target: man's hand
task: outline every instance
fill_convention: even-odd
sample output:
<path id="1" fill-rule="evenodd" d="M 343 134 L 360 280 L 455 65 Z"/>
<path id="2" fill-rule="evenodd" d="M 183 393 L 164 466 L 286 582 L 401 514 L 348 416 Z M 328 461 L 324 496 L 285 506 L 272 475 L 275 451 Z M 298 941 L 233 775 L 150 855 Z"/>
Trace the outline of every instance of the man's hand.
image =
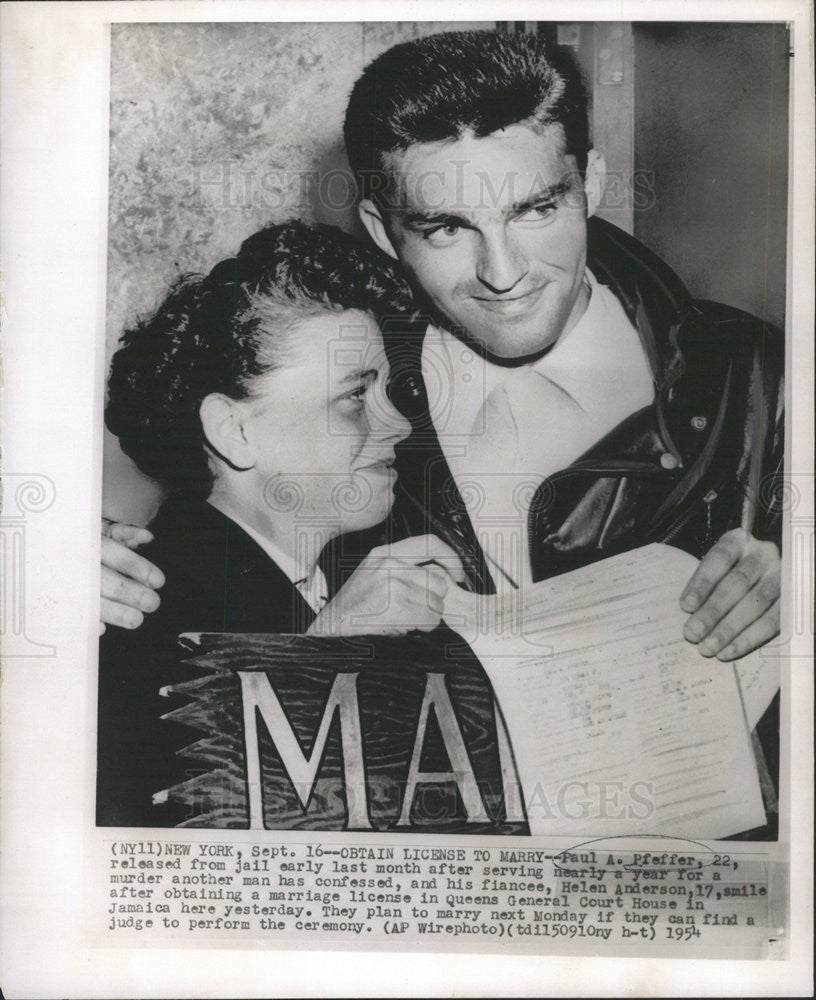
<path id="1" fill-rule="evenodd" d="M 111 522 L 103 518 L 101 558 L 102 568 L 101 584 L 100 635 L 104 632 L 107 624 L 133 629 L 139 627 L 143 620 L 143 613 L 156 610 L 160 602 L 155 590 L 165 584 L 164 576 L 158 568 L 131 550 L 152 540 L 152 534 L 145 529 Z"/>
<path id="2" fill-rule="evenodd" d="M 760 542 L 743 529 L 736 529 L 726 533 L 705 556 L 682 593 L 679 606 L 686 612 L 692 612 L 684 627 L 684 637 L 695 645 L 704 657 L 716 656 L 723 661 L 738 659 L 767 642 L 780 631 L 781 556 L 773 542 Z"/>
<path id="3" fill-rule="evenodd" d="M 319 614 L 308 631 L 309 635 L 340 636 L 372 634 L 401 635 L 413 630 L 431 631 L 440 623 L 444 610 L 444 601 L 449 582 L 465 580 L 460 559 L 449 546 L 432 534 L 409 538 L 394 544 L 373 549 L 338 593 Z"/>

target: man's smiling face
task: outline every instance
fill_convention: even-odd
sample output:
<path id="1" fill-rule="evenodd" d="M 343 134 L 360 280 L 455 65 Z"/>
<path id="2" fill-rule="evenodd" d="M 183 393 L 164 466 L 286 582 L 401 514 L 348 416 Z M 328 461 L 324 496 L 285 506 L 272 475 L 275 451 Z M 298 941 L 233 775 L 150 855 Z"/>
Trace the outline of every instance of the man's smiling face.
<path id="1" fill-rule="evenodd" d="M 563 153 L 563 133 L 557 124 L 536 131 L 518 123 L 482 139 L 467 135 L 457 140 L 415 145 L 389 158 L 399 191 L 395 207 L 382 216 L 370 200 L 361 204 L 361 215 L 375 241 L 403 264 L 412 279 L 454 329 L 465 329 L 467 336 L 496 357 L 522 358 L 550 346 L 581 317 L 589 298 L 583 280 L 586 258 L 586 219 L 596 203 L 598 161 L 591 153 L 586 185 L 578 172 L 575 157 Z"/>

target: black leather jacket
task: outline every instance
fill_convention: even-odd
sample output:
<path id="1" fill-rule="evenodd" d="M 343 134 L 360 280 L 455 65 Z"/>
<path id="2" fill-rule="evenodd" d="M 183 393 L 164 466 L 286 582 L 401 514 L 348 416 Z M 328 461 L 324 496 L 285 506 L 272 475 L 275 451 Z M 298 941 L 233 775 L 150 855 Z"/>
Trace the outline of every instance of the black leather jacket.
<path id="1" fill-rule="evenodd" d="M 543 579 L 651 542 L 667 542 L 700 557 L 729 529 L 740 527 L 781 546 L 784 343 L 779 331 L 742 311 L 713 302 L 694 300 L 674 272 L 638 241 L 606 222 L 589 220 L 588 265 L 600 282 L 612 288 L 638 331 L 654 378 L 655 402 L 626 419 L 576 461 L 542 482 L 530 506 L 529 539 L 534 579 Z M 391 396 L 396 406 L 411 420 L 413 432 L 397 449 L 398 480 L 394 510 L 384 529 L 343 538 L 325 568 L 331 579 L 340 580 L 373 545 L 427 532 L 441 537 L 460 554 L 472 589 L 492 593 L 493 581 L 433 427 L 421 373 L 421 355 L 427 320 L 410 325 L 382 323 L 392 371 Z M 758 726 L 755 746 L 762 773 L 775 784 L 778 771 L 778 695 Z M 776 836 L 775 816 L 767 826 L 741 835 L 740 839 L 766 839 Z M 766 789 L 768 811 L 774 813 L 773 791 Z M 546 426 L 530 432 L 548 433 Z"/>
<path id="2" fill-rule="evenodd" d="M 783 341 L 778 330 L 735 308 L 693 298 L 673 271 L 646 247 L 611 224 L 592 219 L 588 228 L 588 265 L 599 281 L 613 289 L 639 333 L 655 381 L 655 403 L 628 417 L 574 463 L 544 480 L 533 499 L 529 519 L 530 554 L 535 580 L 553 576 L 617 552 L 656 541 L 670 543 L 700 558 L 725 531 L 741 525 L 755 536 L 780 542 L 781 524 L 778 502 L 781 492 L 783 437 L 782 401 Z M 385 329 L 392 370 L 392 399 L 412 422 L 413 433 L 398 449 L 399 484 L 389 537 L 435 533 L 461 553 L 472 588 L 491 593 L 493 585 L 463 502 L 456 487 L 431 422 L 420 364 L 425 322 Z"/>

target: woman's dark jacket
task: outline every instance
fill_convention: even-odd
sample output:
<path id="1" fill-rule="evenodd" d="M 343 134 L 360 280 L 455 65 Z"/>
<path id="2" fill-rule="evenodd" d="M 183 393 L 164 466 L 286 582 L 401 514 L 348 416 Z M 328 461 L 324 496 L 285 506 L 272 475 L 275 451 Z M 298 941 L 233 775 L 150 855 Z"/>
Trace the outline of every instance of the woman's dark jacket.
<path id="1" fill-rule="evenodd" d="M 178 756 L 179 749 L 192 741 L 190 729 L 160 717 L 175 706 L 159 693 L 167 685 L 196 677 L 195 671 L 183 663 L 177 636 L 190 632 L 302 633 L 310 626 L 315 614 L 294 586 L 258 544 L 238 526 L 204 500 L 167 499 L 149 528 L 156 538 L 142 553 L 165 573 L 160 609 L 146 616 L 144 624 L 134 631 L 110 627 L 100 639 L 98 742 L 97 824 L 116 826 L 173 826 L 187 818 L 179 805 L 152 806 L 152 794 L 186 779 L 188 763 Z"/>

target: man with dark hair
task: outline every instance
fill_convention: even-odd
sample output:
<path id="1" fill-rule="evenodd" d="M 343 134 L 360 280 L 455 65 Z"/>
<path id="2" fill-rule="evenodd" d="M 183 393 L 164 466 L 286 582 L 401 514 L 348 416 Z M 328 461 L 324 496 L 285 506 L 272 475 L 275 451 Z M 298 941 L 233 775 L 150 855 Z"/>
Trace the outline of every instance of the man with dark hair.
<path id="1" fill-rule="evenodd" d="M 684 633 L 703 655 L 732 660 L 767 642 L 779 630 L 779 516 L 773 505 L 773 476 L 781 471 L 782 346 L 777 334 L 757 319 L 730 307 L 694 300 L 671 269 L 632 237 L 592 217 L 603 195 L 604 158 L 590 147 L 585 94 L 579 72 L 566 52 L 538 36 L 453 31 L 393 47 L 368 66 L 352 92 L 344 127 L 349 159 L 361 182 L 360 218 L 379 249 L 400 262 L 427 306 L 430 324 L 402 332 L 391 348 L 395 398 L 416 429 L 401 455 L 398 531 L 439 534 L 462 553 L 473 587 L 485 591 L 519 586 L 652 541 L 670 542 L 703 559 L 680 599 L 689 616 Z"/>
<path id="2" fill-rule="evenodd" d="M 393 47 L 369 65 L 355 85 L 347 109 L 344 132 L 349 161 L 360 182 L 363 198 L 376 197 L 394 176 L 387 162 L 388 155 L 416 144 L 457 138 L 469 131 L 476 137 L 485 137 L 513 123 L 526 122 L 541 129 L 554 122 L 562 127 L 566 151 L 575 156 L 579 171 L 584 172 L 590 147 L 586 90 L 576 63 L 559 47 L 545 49 L 539 36 L 478 32 L 457 32 L 431 36 Z"/>
<path id="3" fill-rule="evenodd" d="M 768 641 L 778 630 L 780 562 L 772 476 L 781 471 L 781 343 L 776 332 L 736 309 L 693 300 L 676 275 L 636 240 L 592 216 L 603 195 L 603 158 L 589 147 L 586 96 L 579 72 L 565 51 L 533 35 L 465 32 L 430 36 L 395 47 L 369 65 L 352 92 L 344 125 L 348 154 L 364 191 L 359 214 L 374 243 L 404 266 L 434 319 L 413 355 L 401 345 L 402 406 L 425 435 L 425 447 L 403 450 L 401 512 L 410 531 L 434 531 L 466 553 L 484 553 L 479 589 L 521 585 L 651 541 L 668 541 L 704 559 L 681 598 L 689 617 L 684 634 L 705 654 L 731 660 Z M 446 462 L 428 462 L 428 439 L 434 430 Z"/>

